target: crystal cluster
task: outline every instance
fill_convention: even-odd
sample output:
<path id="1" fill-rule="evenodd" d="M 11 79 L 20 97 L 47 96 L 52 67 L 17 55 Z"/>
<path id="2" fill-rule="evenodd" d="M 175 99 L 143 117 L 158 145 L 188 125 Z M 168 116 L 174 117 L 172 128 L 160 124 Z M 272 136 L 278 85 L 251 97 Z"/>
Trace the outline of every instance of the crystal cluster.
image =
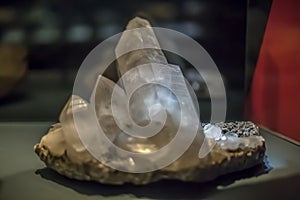
<path id="1" fill-rule="evenodd" d="M 150 63 L 155 63 L 159 65 L 168 65 L 166 58 L 159 48 L 159 44 L 148 21 L 140 18 L 135 18 L 127 26 L 128 30 L 139 28 L 147 28 L 145 33 L 141 34 L 136 30 L 134 37 L 123 34 L 116 48 L 116 56 L 121 55 L 126 47 L 131 46 L 143 47 L 150 43 L 158 48 L 137 50 L 126 54 L 118 58 L 118 67 L 119 75 L 125 75 L 129 70 L 133 73 L 128 77 L 121 80 L 120 87 L 110 80 L 102 76 L 95 87 L 95 109 L 98 122 L 111 142 L 125 150 L 142 154 L 150 153 L 158 150 L 173 139 L 178 128 L 180 119 L 178 112 L 180 103 L 186 104 L 187 111 L 184 115 L 183 124 L 184 129 L 187 133 L 196 127 L 199 133 L 185 152 L 176 160 L 169 165 L 157 170 L 144 173 L 131 173 L 114 169 L 101 162 L 90 153 L 82 142 L 75 127 L 73 114 L 87 108 L 90 104 L 80 96 L 72 96 L 62 111 L 58 123 L 53 125 L 48 132 L 34 148 L 36 153 L 47 166 L 68 177 L 83 180 L 92 180 L 109 184 L 121 184 L 125 183 L 144 184 L 164 179 L 171 179 L 202 182 L 212 180 L 224 174 L 249 168 L 262 162 L 265 151 L 265 144 L 257 126 L 251 122 L 238 122 L 207 124 L 200 125 L 198 117 L 191 115 L 191 111 L 196 105 L 188 99 L 178 102 L 172 93 L 167 89 L 157 85 L 148 85 L 141 90 L 137 90 L 130 100 L 129 104 L 132 120 L 140 126 L 148 125 L 154 117 L 160 116 L 163 111 L 168 118 L 159 133 L 151 137 L 135 137 L 124 132 L 122 127 L 130 132 L 134 130 L 134 124 L 128 118 L 125 107 L 121 100 L 126 97 L 124 95 L 133 92 L 131 86 L 156 81 L 161 81 L 171 87 L 179 88 L 187 93 L 188 89 L 182 80 L 184 80 L 179 67 L 169 65 L 176 73 L 164 73 L 164 67 L 160 68 Z M 111 162 L 117 162 L 127 170 L 135 167 L 138 157 L 121 157 L 115 161 L 112 157 Z M 156 165 L 156 158 L 143 160 L 144 166 L 151 166 Z M 116 157 L 117 153 L 106 149 L 99 155 Z M 211 149 L 203 157 L 199 157 L 199 150 L 204 146 Z M 117 98 L 111 102 L 115 86 L 117 90 Z M 117 119 L 113 119 L 113 105 L 118 113 Z M 153 129 L 161 126 L 159 119 L 153 125 Z M 146 68 L 136 68 L 140 65 L 146 65 Z M 177 77 L 175 82 L 172 77 Z"/>

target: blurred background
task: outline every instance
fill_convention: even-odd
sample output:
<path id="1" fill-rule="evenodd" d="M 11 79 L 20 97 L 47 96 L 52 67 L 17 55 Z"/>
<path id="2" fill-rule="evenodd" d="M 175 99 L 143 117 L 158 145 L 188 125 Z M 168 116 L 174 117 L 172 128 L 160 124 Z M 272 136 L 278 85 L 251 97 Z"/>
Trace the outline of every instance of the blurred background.
<path id="1" fill-rule="evenodd" d="M 106 0 L 65 1 L 51 0 L 30 0 L 26 1 L 16 0 L 0 1 L 0 121 L 56 121 L 61 110 L 72 91 L 73 82 L 77 72 L 83 60 L 92 49 L 102 41 L 111 36 L 122 31 L 129 20 L 136 16 L 145 17 L 151 21 L 152 25 L 176 30 L 186 34 L 199 42 L 209 53 L 221 72 L 226 86 L 228 104 L 227 121 L 244 120 L 245 105 L 263 37 L 272 2 L 271 0 L 227 0 L 191 0 L 181 1 L 155 0 L 151 1 L 139 0 L 120 1 Z M 178 60 L 166 52 L 169 60 L 173 63 L 181 66 L 186 77 L 190 82 L 198 97 L 203 121 L 208 121 L 210 117 L 210 101 L 206 86 L 200 76 L 195 75 L 193 67 L 183 60 Z"/>

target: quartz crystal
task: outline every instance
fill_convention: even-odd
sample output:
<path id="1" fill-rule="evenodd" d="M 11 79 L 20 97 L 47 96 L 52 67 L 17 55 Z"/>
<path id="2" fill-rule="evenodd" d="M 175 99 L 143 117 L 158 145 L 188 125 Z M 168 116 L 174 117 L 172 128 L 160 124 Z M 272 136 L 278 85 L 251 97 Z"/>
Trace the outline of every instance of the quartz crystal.
<path id="1" fill-rule="evenodd" d="M 103 76 L 99 78 L 94 90 L 95 94 L 95 109 L 98 121 L 108 139 L 115 145 L 125 150 L 141 154 L 147 154 L 156 151 L 173 140 L 180 125 L 188 136 L 190 132 L 196 131 L 197 135 L 188 148 L 181 156 L 169 165 L 157 170 L 144 173 L 131 173 L 114 169 L 102 163 L 91 154 L 82 143 L 75 127 L 73 114 L 89 107 L 89 102 L 79 96 L 73 95 L 67 103 L 60 115 L 59 122 L 53 125 L 48 132 L 34 148 L 36 153 L 47 166 L 68 177 L 81 180 L 92 180 L 109 184 L 121 184 L 125 183 L 140 184 L 145 184 L 163 179 L 175 179 L 185 181 L 193 181 L 202 182 L 212 180 L 224 174 L 249 168 L 263 162 L 265 147 L 264 139 L 260 136 L 258 127 L 251 122 L 238 122 L 207 124 L 200 125 L 197 113 L 193 112 L 198 109 L 193 100 L 193 96 L 185 82 L 179 66 L 169 65 L 163 53 L 160 49 L 157 39 L 148 21 L 137 17 L 130 21 L 126 30 L 133 30 L 134 34 L 129 35 L 125 32 L 122 36 L 116 48 L 115 52 L 118 58 L 118 72 L 122 79 L 117 84 Z M 111 152 L 104 148 L 100 155 L 109 161 L 111 155 L 111 162 L 116 162 L 126 170 L 131 170 L 135 168 L 138 157 L 120 157 L 117 152 Z M 124 50 L 129 46 L 146 47 L 149 43 L 158 48 L 137 50 L 123 55 Z M 156 165 L 158 161 L 157 157 L 143 159 L 144 165 L 150 167 Z M 153 130 L 158 130 L 157 134 L 150 137 L 146 137 L 148 133 L 139 131 L 148 126 Z M 205 146 L 212 149 L 207 155 L 199 158 L 199 149 Z M 179 98 L 162 85 L 166 85 L 175 91 L 179 90 L 184 98 Z M 129 110 L 127 110 L 123 100 L 132 93 L 129 103 Z M 182 116 L 178 111 L 184 104 L 186 111 Z M 165 117 L 165 124 L 158 120 L 152 123 L 152 119 L 161 119 L 159 117 Z M 133 92 L 135 84 L 136 85 L 144 85 Z M 146 28 L 142 35 L 137 28 Z M 154 82 L 163 84 L 149 84 Z M 119 113 L 116 117 L 113 112 Z M 138 134 L 144 134 L 137 138 Z M 117 155 L 120 159 L 114 159 Z"/>

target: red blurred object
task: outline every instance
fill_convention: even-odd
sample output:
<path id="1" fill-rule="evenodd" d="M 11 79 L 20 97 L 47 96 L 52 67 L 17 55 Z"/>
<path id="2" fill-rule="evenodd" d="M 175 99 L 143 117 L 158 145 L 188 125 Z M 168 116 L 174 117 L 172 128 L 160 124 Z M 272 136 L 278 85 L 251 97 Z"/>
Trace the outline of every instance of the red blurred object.
<path id="1" fill-rule="evenodd" d="M 281 133 L 300 142 L 300 0 L 274 0 L 271 9 L 261 49 L 253 79 L 248 103 L 246 113 L 247 118 L 259 124 L 261 124 L 273 130 Z"/>

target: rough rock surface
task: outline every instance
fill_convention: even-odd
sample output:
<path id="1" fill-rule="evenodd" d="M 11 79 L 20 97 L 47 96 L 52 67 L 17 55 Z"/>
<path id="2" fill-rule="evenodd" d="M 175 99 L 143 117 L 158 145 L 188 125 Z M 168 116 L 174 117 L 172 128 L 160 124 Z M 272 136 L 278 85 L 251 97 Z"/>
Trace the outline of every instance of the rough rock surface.
<path id="1" fill-rule="evenodd" d="M 265 151 L 265 144 L 263 138 L 259 134 L 258 128 L 252 122 L 236 122 L 232 123 L 222 123 L 222 129 L 226 131 L 227 127 L 238 124 L 252 127 L 256 131 L 249 134 L 250 136 L 243 135 L 242 138 L 251 138 L 255 140 L 254 146 L 247 146 L 247 144 L 234 149 L 224 149 L 219 141 L 204 159 L 199 159 L 194 153 L 198 153 L 198 149 L 193 146 L 179 159 L 167 167 L 153 172 L 145 173 L 127 173 L 115 170 L 104 165 L 95 159 L 90 155 L 86 161 L 78 163 L 69 158 L 66 143 L 60 122 L 52 126 L 47 135 L 42 138 L 41 142 L 34 147 L 35 151 L 41 160 L 45 162 L 47 166 L 53 169 L 59 173 L 68 177 L 83 180 L 94 180 L 102 183 L 113 184 L 133 183 L 134 184 L 145 184 L 163 179 L 175 179 L 185 181 L 189 181 L 202 182 L 212 180 L 220 176 L 231 172 L 243 170 L 254 166 L 263 162 L 263 159 Z M 233 132 L 226 132 L 225 136 L 232 133 Z M 240 129 L 242 131 L 246 131 L 246 129 Z M 186 165 L 181 164 L 186 162 Z"/>

